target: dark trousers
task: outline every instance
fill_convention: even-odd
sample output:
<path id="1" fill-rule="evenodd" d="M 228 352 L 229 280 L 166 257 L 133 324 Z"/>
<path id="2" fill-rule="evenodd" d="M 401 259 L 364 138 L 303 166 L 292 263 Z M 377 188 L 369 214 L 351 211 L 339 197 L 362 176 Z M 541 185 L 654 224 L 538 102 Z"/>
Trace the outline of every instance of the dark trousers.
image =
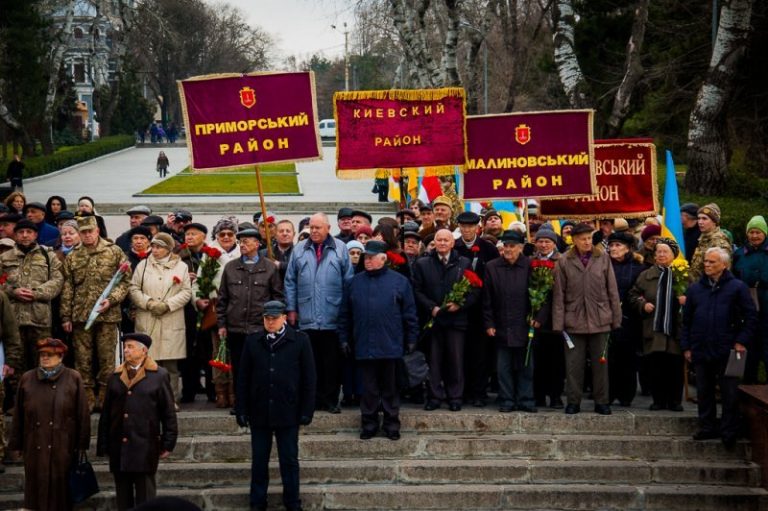
<path id="1" fill-rule="evenodd" d="M 567 384 L 566 391 L 568 404 L 579 405 L 582 398 L 587 354 L 590 358 L 592 374 L 592 388 L 595 405 L 608 405 L 609 392 L 608 388 L 609 382 L 607 365 L 598 362 L 605 348 L 608 338 L 607 333 L 583 334 L 571 334 L 570 336 L 574 345 L 574 349 L 565 348 L 566 360 L 566 378 Z"/>
<path id="2" fill-rule="evenodd" d="M 663 407 L 668 407 L 681 404 L 684 379 L 684 361 L 682 355 L 663 352 L 654 352 L 647 355 L 650 367 L 652 368 L 649 375 L 651 392 L 654 403 Z"/>
<path id="3" fill-rule="evenodd" d="M 534 397 L 537 402 L 546 402 L 546 396 L 550 398 L 550 403 L 561 398 L 564 390 L 565 378 L 565 365 L 564 344 L 562 335 L 546 332 L 536 331 L 533 343 L 533 353 L 534 367 L 533 371 Z"/>
<path id="4" fill-rule="evenodd" d="M 436 325 L 431 328 L 429 366 L 429 384 L 430 398 L 434 400 L 447 400 L 451 403 L 461 403 L 464 390 L 463 356 L 464 352 L 465 332 Z"/>
<path id="5" fill-rule="evenodd" d="M 156 495 L 156 482 L 154 473 L 136 473 L 114 472 L 117 506 L 119 511 L 126 511 L 155 497 Z"/>
<path id="6" fill-rule="evenodd" d="M 291 510 L 301 509 L 301 502 L 299 496 L 298 426 L 293 427 L 276 429 L 251 429 L 252 445 L 252 470 L 250 494 L 250 507 L 267 508 L 267 493 L 269 482 L 269 460 L 271 452 L 273 433 L 277 443 L 279 466 L 283 489 L 283 503 L 286 509 Z"/>
<path id="7" fill-rule="evenodd" d="M 379 359 L 377 360 L 361 360 L 357 362 L 362 383 L 362 393 L 360 402 L 362 430 L 376 433 L 379 428 L 379 409 L 383 409 L 383 430 L 388 433 L 393 432 L 399 432 L 400 428 L 399 412 L 400 398 L 397 387 L 396 375 L 397 359 Z"/>
<path id="8" fill-rule="evenodd" d="M 725 439 L 731 439 L 736 437 L 739 431 L 738 388 L 738 378 L 723 376 L 727 364 L 728 356 L 720 359 L 705 361 L 700 361 L 695 364 L 699 422 L 700 429 L 709 432 L 717 432 L 716 384 L 719 384 L 721 396 L 722 414 L 719 429 L 721 436 Z"/>
<path id="9" fill-rule="evenodd" d="M 631 403 L 636 394 L 637 388 L 637 359 L 636 346 L 631 342 L 626 332 L 622 334 L 612 337 L 609 345 L 608 354 L 609 386 L 609 404 L 616 400 L 622 403 Z"/>
<path id="10" fill-rule="evenodd" d="M 353 398 L 353 396 L 359 398 L 362 393 L 362 386 L 357 361 L 352 357 L 346 357 L 341 360 L 342 370 L 342 393 L 345 400 Z"/>
<path id="11" fill-rule="evenodd" d="M 338 405 L 339 400 L 341 373 L 341 357 L 337 333 L 333 330 L 306 330 L 311 342 L 317 374 L 316 408 L 324 408 Z"/>
<path id="12" fill-rule="evenodd" d="M 466 384 L 465 395 L 468 400 L 479 399 L 486 399 L 487 395 L 486 390 L 489 384 L 490 374 L 490 364 L 491 356 L 494 346 L 482 328 L 482 317 L 479 315 L 470 317 L 470 327 L 465 335 L 464 354 L 464 369 Z"/>
<path id="13" fill-rule="evenodd" d="M 514 347 L 499 346 L 497 350 L 497 370 L 499 386 L 499 399 L 501 405 L 517 407 L 521 406 L 530 408 L 534 407 L 533 388 L 534 361 L 530 360 L 528 366 L 525 367 L 526 347 Z"/>
<path id="14" fill-rule="evenodd" d="M 212 329 L 198 332 L 197 340 L 198 352 L 198 360 L 204 376 L 206 394 L 209 401 L 215 401 L 215 392 L 212 374 L 212 368 L 208 363 L 214 356 L 212 346 Z"/>
<path id="15" fill-rule="evenodd" d="M 232 380 L 236 389 L 237 385 L 237 379 L 239 372 L 239 366 L 241 362 L 241 359 L 246 337 L 246 333 L 232 333 L 228 331 L 227 334 L 227 344 L 230 351 L 231 362 L 232 364 Z"/>
<path id="16" fill-rule="evenodd" d="M 185 317 L 186 339 L 186 358 L 179 361 L 179 369 L 181 374 L 182 386 L 182 398 L 186 401 L 193 400 L 200 386 L 200 362 L 199 355 L 196 350 L 197 326 L 196 328 L 197 314 L 194 308 L 191 304 L 187 304 L 184 309 Z"/>

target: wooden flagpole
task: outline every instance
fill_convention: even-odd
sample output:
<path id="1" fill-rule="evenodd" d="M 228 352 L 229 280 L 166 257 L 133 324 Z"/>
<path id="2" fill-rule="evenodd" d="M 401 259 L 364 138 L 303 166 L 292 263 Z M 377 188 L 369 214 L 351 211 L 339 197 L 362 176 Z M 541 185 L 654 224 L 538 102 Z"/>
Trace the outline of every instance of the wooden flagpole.
<path id="1" fill-rule="evenodd" d="M 274 261 L 274 257 L 271 240 L 271 236 L 263 191 L 263 188 L 260 170 L 260 166 L 256 164 L 255 169 L 262 216 L 260 217 L 264 223 L 268 258 Z"/>

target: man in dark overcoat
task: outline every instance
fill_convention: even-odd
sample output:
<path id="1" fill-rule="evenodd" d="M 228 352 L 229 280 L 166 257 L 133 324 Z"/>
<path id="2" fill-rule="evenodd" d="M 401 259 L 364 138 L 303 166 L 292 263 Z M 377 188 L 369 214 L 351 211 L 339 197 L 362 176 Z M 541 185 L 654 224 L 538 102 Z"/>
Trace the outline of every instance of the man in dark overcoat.
<path id="1" fill-rule="evenodd" d="M 299 426 L 311 424 L 315 407 L 316 375 L 313 353 L 309 338 L 305 333 L 295 330 L 286 323 L 286 305 L 279 301 L 271 301 L 264 305 L 263 318 L 265 330 L 247 336 L 243 349 L 237 381 L 236 417 L 238 425 L 242 427 L 251 426 L 252 450 L 252 469 L 250 499 L 251 509 L 266 510 L 269 479 L 269 463 L 273 434 L 277 442 L 279 465 L 283 489 L 283 504 L 288 511 L 300 510 L 299 485 L 298 438 Z"/>
<path id="2" fill-rule="evenodd" d="M 166 459 L 175 446 L 178 434 L 175 404 L 168 372 L 146 354 L 153 340 L 147 334 L 131 333 L 122 337 L 125 362 L 116 368 L 108 380 L 107 391 L 98 429 L 97 456 L 109 456 L 109 464 L 115 480 L 117 507 L 121 511 L 130 509 L 156 496 L 155 476 L 160 459 Z"/>

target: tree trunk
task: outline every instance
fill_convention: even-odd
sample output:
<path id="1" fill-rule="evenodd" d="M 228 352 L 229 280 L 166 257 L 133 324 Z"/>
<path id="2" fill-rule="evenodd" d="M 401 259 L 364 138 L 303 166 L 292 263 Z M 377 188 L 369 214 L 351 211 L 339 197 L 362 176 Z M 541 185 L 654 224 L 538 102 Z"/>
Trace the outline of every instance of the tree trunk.
<path id="1" fill-rule="evenodd" d="M 53 153 L 52 127 L 55 101 L 59 78 L 59 73 L 63 60 L 64 54 L 71 36 L 71 30 L 74 14 L 76 0 L 68 1 L 65 7 L 66 11 L 66 15 L 64 24 L 61 30 L 55 37 L 55 41 L 51 52 L 51 56 L 48 68 L 50 73 L 45 101 L 45 107 L 43 115 L 43 123 L 40 135 L 41 143 L 44 155 Z"/>
<path id="2" fill-rule="evenodd" d="M 729 147 L 726 139 L 725 128 L 726 107 L 732 95 L 734 80 L 738 65 L 748 46 L 751 23 L 753 0 L 729 0 L 724 3 L 720 15 L 719 25 L 708 72 L 698 94 L 690 117 L 687 147 L 689 168 L 685 178 L 684 186 L 690 192 L 706 195 L 720 193 L 726 184 Z"/>
<path id="3" fill-rule="evenodd" d="M 470 38 L 470 45 L 468 53 L 468 68 L 470 72 L 469 87 L 467 87 L 467 114 L 472 115 L 477 115 L 480 111 L 480 100 L 482 93 L 482 66 L 478 64 L 479 56 L 483 41 L 481 35 L 475 32 L 471 32 Z"/>
<path id="4" fill-rule="evenodd" d="M 457 58 L 457 47 L 458 43 L 460 19 L 458 5 L 458 0 L 445 0 L 445 4 L 448 16 L 447 25 L 443 47 L 441 64 L 442 70 L 441 86 L 457 86 L 461 85 L 461 81 L 459 77 Z"/>
<path id="5" fill-rule="evenodd" d="M 575 50 L 575 15 L 572 4 L 572 0 L 556 0 L 553 5 L 554 45 L 554 58 L 560 80 L 571 107 L 580 109 L 593 107 L 593 102 L 590 96 L 589 87 L 583 74 Z"/>
<path id="6" fill-rule="evenodd" d="M 612 111 L 607 121 L 605 134 L 608 139 L 618 136 L 629 111 L 633 92 L 644 72 L 640 59 L 648 17 L 649 0 L 638 0 L 634 13 L 634 19 L 631 35 L 627 44 L 625 68 L 625 74 L 615 96 Z"/>
<path id="7" fill-rule="evenodd" d="M 514 108 L 515 102 L 517 78 L 518 46 L 518 29 L 517 22 L 518 0 L 497 0 L 498 6 L 498 13 L 500 20 L 505 52 L 509 61 L 509 67 L 511 71 L 507 86 L 507 95 L 504 108 L 504 112 L 511 112 Z"/>
<path id="8" fill-rule="evenodd" d="M 404 49 L 404 54 L 408 62 L 408 67 L 416 73 L 416 86 L 423 88 L 438 87 L 441 73 L 430 52 L 426 42 L 424 17 L 429 6 L 431 0 L 417 0 L 414 5 L 407 0 L 390 0 L 393 16 L 393 22 L 398 32 L 401 43 Z"/>

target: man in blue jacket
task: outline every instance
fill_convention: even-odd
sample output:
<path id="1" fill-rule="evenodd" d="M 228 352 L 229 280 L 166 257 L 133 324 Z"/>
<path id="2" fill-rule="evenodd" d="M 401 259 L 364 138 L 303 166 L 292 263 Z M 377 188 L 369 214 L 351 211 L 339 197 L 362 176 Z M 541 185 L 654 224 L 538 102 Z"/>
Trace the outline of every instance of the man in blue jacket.
<path id="1" fill-rule="evenodd" d="M 316 409 L 322 409 L 330 413 L 341 413 L 338 406 L 340 390 L 340 366 L 341 356 L 338 339 L 338 317 L 343 295 L 354 274 L 345 243 L 331 236 L 329 218 L 323 213 L 317 213 L 310 218 L 310 238 L 295 247 L 287 267 L 284 282 L 288 322 L 308 334 L 311 341 L 317 372 L 317 382 Z"/>
<path id="2" fill-rule="evenodd" d="M 418 335 L 418 322 L 412 287 L 406 277 L 387 268 L 387 243 L 371 239 L 365 246 L 364 261 L 366 271 L 356 275 L 353 279 L 340 316 L 339 338 L 344 354 L 352 354 L 350 343 L 354 344 L 354 353 L 357 360 L 362 382 L 362 395 L 360 403 L 362 428 L 360 438 L 366 440 L 376 435 L 379 429 L 379 408 L 383 408 L 384 418 L 382 427 L 389 440 L 400 439 L 399 400 L 396 378 L 397 361 L 403 356 L 405 344 L 411 351 L 415 346 Z"/>
<path id="3" fill-rule="evenodd" d="M 681 345 L 685 359 L 695 367 L 700 430 L 692 437 L 697 441 L 721 437 L 727 447 L 733 447 L 739 430 L 739 420 L 737 396 L 738 378 L 724 375 L 731 349 L 744 355 L 756 324 L 756 310 L 746 285 L 731 274 L 727 269 L 730 259 L 728 252 L 718 246 L 707 250 L 704 257 L 704 276 L 687 290 L 682 322 Z M 716 383 L 720 385 L 722 407 L 722 416 L 718 430 L 716 418 Z"/>

